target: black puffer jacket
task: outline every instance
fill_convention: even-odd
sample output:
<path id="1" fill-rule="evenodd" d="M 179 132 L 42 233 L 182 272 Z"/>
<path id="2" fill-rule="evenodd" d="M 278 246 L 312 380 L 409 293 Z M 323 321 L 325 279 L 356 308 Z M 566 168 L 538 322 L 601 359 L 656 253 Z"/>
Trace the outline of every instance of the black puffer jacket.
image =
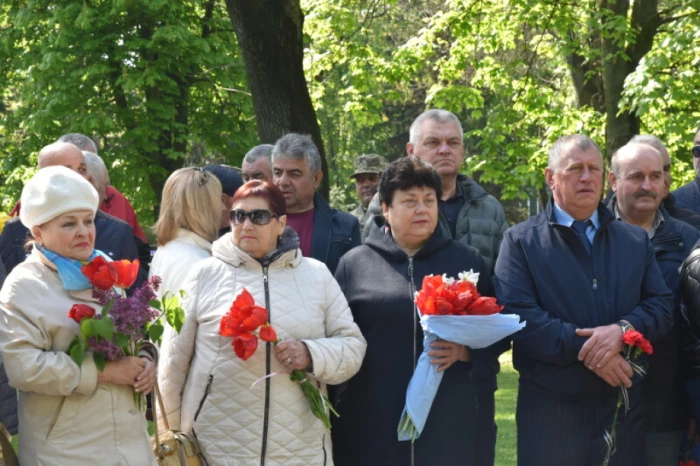
<path id="1" fill-rule="evenodd" d="M 687 375 L 693 377 L 700 376 L 700 242 L 699 242 L 682 265 L 680 274 L 682 303 L 681 305 L 682 327 L 682 336 L 684 357 L 684 361 L 687 368 Z"/>

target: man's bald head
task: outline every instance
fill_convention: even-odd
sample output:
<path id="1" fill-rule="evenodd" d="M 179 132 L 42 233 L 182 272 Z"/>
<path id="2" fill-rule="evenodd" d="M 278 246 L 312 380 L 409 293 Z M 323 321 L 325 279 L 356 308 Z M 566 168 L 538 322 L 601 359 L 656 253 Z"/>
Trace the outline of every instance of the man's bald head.
<path id="1" fill-rule="evenodd" d="M 87 179 L 87 170 L 82 151 L 73 144 L 62 142 L 57 142 L 46 146 L 39 152 L 38 163 L 39 169 L 51 166 L 64 166 L 75 171 Z"/>

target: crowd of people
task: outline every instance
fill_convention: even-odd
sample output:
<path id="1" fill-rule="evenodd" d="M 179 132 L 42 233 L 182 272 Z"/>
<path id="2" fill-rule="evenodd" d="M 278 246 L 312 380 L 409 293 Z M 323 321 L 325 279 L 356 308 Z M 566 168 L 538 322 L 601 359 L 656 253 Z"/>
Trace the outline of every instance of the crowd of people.
<path id="1" fill-rule="evenodd" d="M 462 125 L 453 113 L 435 108 L 419 115 L 410 127 L 405 156 L 390 163 L 378 154 L 357 156 L 352 173 L 359 205 L 348 214 L 333 208 L 316 192 L 323 178 L 320 153 L 309 136 L 291 133 L 270 144 L 255 146 L 245 156 L 240 169 L 221 164 L 182 168 L 170 174 L 164 186 L 155 233 L 157 247 L 154 256 L 129 201 L 110 184 L 108 171 L 93 139 L 71 132 L 40 150 L 36 175 L 28 181 L 0 236 L 0 356 L 0 419 L 12 434 L 19 433 L 21 465 L 156 465 L 145 420 L 132 395 L 160 389 L 164 410 L 156 422 L 193 435 L 206 465 L 321 465 L 358 466 L 451 465 L 494 466 L 496 445 L 495 398 L 500 355 L 511 349 L 519 380 L 517 404 L 517 464 L 521 466 L 635 465 L 674 466 L 692 446 L 695 422 L 700 420 L 700 132 L 695 135 L 692 151 L 696 179 L 671 193 L 671 159 L 665 145 L 655 136 L 639 135 L 613 154 L 607 179 L 611 192 L 603 199 L 605 167 L 601 149 L 586 135 L 565 135 L 552 144 L 544 176 L 552 195 L 542 212 L 511 228 L 500 202 L 462 172 L 465 151 Z M 75 303 L 101 307 L 79 267 L 97 255 L 109 260 L 141 260 L 135 288 L 154 275 L 162 279 L 157 298 L 183 290 L 184 323 L 179 331 L 167 328 L 159 348 L 146 345 L 140 353 L 97 368 L 90 352 L 78 366 L 67 352 L 80 327 L 66 312 Z M 415 441 L 399 441 L 397 433 L 409 383 L 423 348 L 423 333 L 413 296 L 427 275 L 455 276 L 470 270 L 479 273 L 478 293 L 497 298 L 505 314 L 516 314 L 526 326 L 508 338 L 480 350 L 438 339 L 427 354 L 443 377 L 423 431 Z M 221 321 L 243 289 L 267 312 L 278 342 L 261 342 L 245 360 L 234 356 L 230 338 L 221 335 Z M 300 370 L 329 397 L 337 413 L 330 432 L 312 412 L 298 383 L 284 375 Z M 623 333 L 637 330 L 653 344 L 653 354 L 631 361 L 624 350 Z"/>

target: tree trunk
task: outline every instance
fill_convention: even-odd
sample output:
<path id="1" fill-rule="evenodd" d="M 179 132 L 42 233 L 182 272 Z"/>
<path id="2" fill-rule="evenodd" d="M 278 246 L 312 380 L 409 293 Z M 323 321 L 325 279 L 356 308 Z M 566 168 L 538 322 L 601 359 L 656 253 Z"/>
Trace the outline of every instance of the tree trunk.
<path id="1" fill-rule="evenodd" d="M 620 38 L 610 34 L 602 34 L 603 78 L 605 90 L 606 126 L 606 146 L 605 151 L 608 158 L 620 147 L 626 144 L 640 129 L 640 120 L 639 116 L 628 111 L 620 112 L 619 104 L 622 94 L 626 77 L 634 71 L 642 58 L 651 48 L 654 38 L 660 24 L 658 12 L 658 0 L 646 0 L 642 2 L 634 1 L 630 22 L 636 33 L 635 37 L 629 40 L 627 47 Z M 602 11 L 607 10 L 618 17 L 628 18 L 630 4 L 629 0 L 600 0 L 599 5 Z"/>
<path id="2" fill-rule="evenodd" d="M 261 142 L 274 144 L 279 137 L 290 132 L 307 134 L 312 137 L 321 155 L 324 178 L 318 191 L 328 200 L 330 181 L 321 133 L 309 93 L 303 68 L 303 25 L 304 17 L 299 0 L 226 0 L 227 10 L 235 31 L 241 50 L 252 95 L 258 129 L 258 135 Z"/>

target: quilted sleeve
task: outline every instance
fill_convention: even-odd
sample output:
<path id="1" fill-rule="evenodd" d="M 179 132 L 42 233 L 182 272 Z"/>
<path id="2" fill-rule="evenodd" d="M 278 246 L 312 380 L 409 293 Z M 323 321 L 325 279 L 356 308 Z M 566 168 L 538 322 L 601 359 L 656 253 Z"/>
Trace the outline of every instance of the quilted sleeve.
<path id="1" fill-rule="evenodd" d="M 158 368 L 158 383 L 170 429 L 181 429 L 181 420 L 182 394 L 187 379 L 194 350 L 195 339 L 198 327 L 197 314 L 198 310 L 199 274 L 194 272 L 185 282 L 185 296 L 182 302 L 182 307 L 185 312 L 185 320 L 179 334 L 173 331 L 171 338 L 164 340 L 160 353 Z M 161 417 L 158 421 L 160 429 L 166 429 Z"/>
<path id="2" fill-rule="evenodd" d="M 314 377 L 325 383 L 334 385 L 345 382 L 359 371 L 366 351 L 366 342 L 354 320 L 346 299 L 337 282 L 324 266 L 323 271 L 323 285 L 317 289 L 326 290 L 325 338 L 310 339 L 302 340 L 308 348 L 311 355 Z"/>

